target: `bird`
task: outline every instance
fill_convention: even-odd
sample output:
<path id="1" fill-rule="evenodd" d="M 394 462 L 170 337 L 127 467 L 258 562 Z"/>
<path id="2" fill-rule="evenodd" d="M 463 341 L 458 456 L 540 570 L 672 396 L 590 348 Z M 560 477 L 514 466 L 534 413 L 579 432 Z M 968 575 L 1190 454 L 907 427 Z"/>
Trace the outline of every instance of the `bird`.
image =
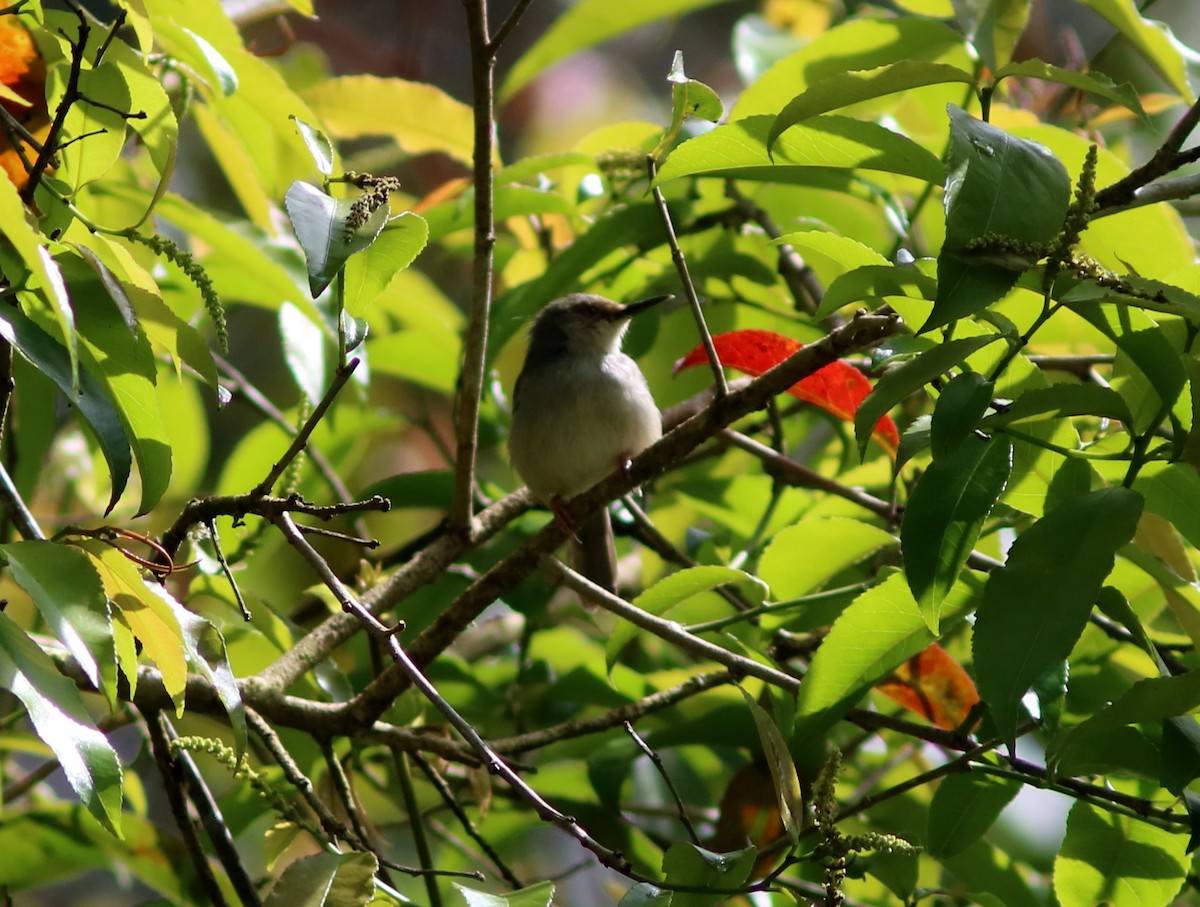
<path id="1" fill-rule="evenodd" d="M 573 538 L 577 570 L 610 593 L 616 589 L 616 562 L 610 515 L 606 508 L 575 527 L 563 518 L 560 506 L 618 469 L 626 469 L 630 460 L 662 436 L 662 418 L 645 378 L 635 361 L 621 351 L 621 343 L 632 317 L 672 297 L 658 296 L 624 305 L 598 295 L 577 292 L 550 302 L 538 313 L 531 328 L 529 348 L 514 390 L 514 405 L 509 447 L 510 461 L 535 498 L 548 505 Z"/>

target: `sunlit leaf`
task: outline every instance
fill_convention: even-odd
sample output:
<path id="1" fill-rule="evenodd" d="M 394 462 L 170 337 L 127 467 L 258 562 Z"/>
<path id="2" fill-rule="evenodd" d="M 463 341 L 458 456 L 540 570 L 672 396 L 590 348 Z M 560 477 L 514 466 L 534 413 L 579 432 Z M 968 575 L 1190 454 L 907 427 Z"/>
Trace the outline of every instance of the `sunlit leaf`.
<path id="1" fill-rule="evenodd" d="M 470 164 L 473 151 L 473 122 L 471 109 L 432 84 L 363 74 L 328 78 L 304 92 L 303 96 L 330 134 L 338 138 L 345 139 L 371 135 L 391 136 L 407 153 L 415 154 L 440 151 L 465 164 Z"/>
<path id="2" fill-rule="evenodd" d="M 582 0 L 564 11 L 558 18 L 514 64 L 500 90 L 500 100 L 507 100 L 546 68 L 578 51 L 593 46 L 648 23 L 712 5 L 720 0 L 657 0 L 653 4 L 640 0 Z"/>
<path id="3" fill-rule="evenodd" d="M 768 146 L 773 146 L 778 137 L 788 128 L 810 117 L 866 100 L 933 84 L 952 82 L 974 83 L 975 77 L 970 73 L 948 64 L 914 60 L 901 60 L 874 69 L 845 72 L 828 77 L 812 84 L 801 94 L 788 103 L 778 115 L 768 135 Z"/>
<path id="4" fill-rule="evenodd" d="M 94 817 L 113 834 L 119 837 L 122 797 L 120 761 L 105 737 L 93 724 L 74 684 L 61 674 L 47 655 L 4 613 L 0 612 L 0 687 L 9 691 L 22 703 L 37 733 L 53 750 L 72 789 Z"/>
<path id="5" fill-rule="evenodd" d="M 1125 106 L 1143 118 L 1147 117 L 1136 89 L 1129 83 L 1117 84 L 1102 73 L 1067 70 L 1036 59 L 1029 59 L 1018 62 L 1010 62 L 993 75 L 994 82 L 999 83 L 1002 79 L 1013 76 L 1033 78 L 1065 85 L 1100 96 Z"/>
<path id="6" fill-rule="evenodd" d="M 293 183 L 285 198 L 286 209 L 306 258 L 311 292 L 315 299 L 327 287 L 352 255 L 365 249 L 375 241 L 387 222 L 388 206 L 383 203 L 361 221 L 352 216 L 357 198 L 336 199 L 310 183 L 298 181 Z"/>
<path id="7" fill-rule="evenodd" d="M 1112 24 L 1138 51 L 1162 77 L 1170 87 L 1189 103 L 1195 98 L 1189 83 L 1186 65 L 1188 55 L 1184 47 L 1167 27 L 1160 22 L 1142 17 L 1132 0 L 1082 0 L 1085 4 Z"/>
<path id="8" fill-rule="evenodd" d="M 397 273 L 410 265 L 425 246 L 429 228 L 419 215 L 407 212 L 388 221 L 373 243 L 360 254 L 354 256 L 347 262 L 344 276 L 346 312 L 355 317 L 362 316 L 370 305 L 386 288 Z"/>
<path id="9" fill-rule="evenodd" d="M 1084 800 L 1076 800 L 1067 819 L 1066 835 L 1054 864 L 1054 892 L 1062 907 L 1090 907 L 1102 903 L 1115 907 L 1143 907 L 1150 904 L 1169 904 L 1183 884 L 1189 863 L 1186 855 L 1187 835 L 1161 828 L 1133 817 L 1105 810 Z"/>

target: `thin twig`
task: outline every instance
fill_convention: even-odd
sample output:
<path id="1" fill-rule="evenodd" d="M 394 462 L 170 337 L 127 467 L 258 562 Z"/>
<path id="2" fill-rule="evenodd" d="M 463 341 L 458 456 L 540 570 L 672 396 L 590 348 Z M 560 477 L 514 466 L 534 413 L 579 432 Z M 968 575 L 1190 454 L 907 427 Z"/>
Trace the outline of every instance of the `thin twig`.
<path id="1" fill-rule="evenodd" d="M 490 42 L 486 0 L 463 0 L 469 39 L 472 80 L 474 127 L 473 176 L 474 188 L 474 229 L 473 288 L 455 411 L 456 453 L 454 494 L 449 517 L 449 531 L 469 535 L 474 512 L 475 471 L 478 442 L 478 415 L 484 382 L 488 330 L 493 289 L 493 262 L 495 242 L 494 211 L 494 81 L 495 51 Z"/>
<path id="2" fill-rule="evenodd" d="M 1137 191 L 1157 179 L 1196 159 L 1190 152 L 1181 152 L 1181 148 L 1200 121 L 1200 100 L 1196 100 L 1172 129 L 1162 144 L 1150 159 L 1113 184 L 1096 192 L 1095 207 L 1099 212 L 1111 207 L 1125 206 L 1135 200 Z"/>
<path id="3" fill-rule="evenodd" d="M 701 841 L 692 822 L 689 817 L 685 806 L 661 758 L 636 731 L 631 723 L 627 721 L 623 724 L 626 732 L 633 740 L 640 750 L 649 758 L 663 780 L 676 805 L 679 817 L 689 835 L 690 840 L 697 846 L 701 846 Z"/>
<path id="4" fill-rule="evenodd" d="M 359 363 L 359 358 L 354 358 L 336 370 L 333 379 L 321 400 L 309 416 L 304 425 L 298 432 L 285 453 L 275 464 L 264 479 L 252 490 L 251 495 L 264 496 L 270 493 L 276 481 L 299 452 L 305 448 L 309 438 L 342 388 L 352 375 Z"/>
<path id="5" fill-rule="evenodd" d="M 479 831 L 442 777 L 419 752 L 410 753 L 411 758 L 454 815 L 468 836 L 478 844 L 498 873 L 511 888 L 517 890 L 523 887 L 522 883 L 496 850 Z"/>
<path id="6" fill-rule="evenodd" d="M 246 376 L 230 363 L 214 352 L 213 359 L 226 384 L 254 409 L 269 419 L 290 436 L 295 436 L 298 428 Z M 306 450 L 308 459 L 339 501 L 350 501 L 354 497 L 340 476 L 322 453 L 310 445 Z M 352 523 L 356 532 L 366 536 L 366 528 L 359 517 L 355 517 Z"/>
<path id="7" fill-rule="evenodd" d="M 518 0 L 512 11 L 489 41 L 487 47 L 488 53 L 495 58 L 500 48 L 518 23 L 520 19 L 532 0 Z"/>
<path id="8" fill-rule="evenodd" d="M 2 461 L 0 461 L 0 504 L 16 526 L 22 537 L 27 540 L 45 540 L 45 536 L 20 495 L 12 479 Z"/>
<path id="9" fill-rule="evenodd" d="M 234 594 L 238 606 L 245 621 L 249 622 L 253 619 L 250 612 L 222 549 L 216 524 L 215 517 L 206 521 L 209 536 L 213 543 L 215 553 L 219 564 Z"/>
<path id="10" fill-rule="evenodd" d="M 76 41 L 67 40 L 71 48 L 71 57 L 66 86 L 45 140 L 29 173 L 28 180 L 20 194 L 24 204 L 30 204 L 42 177 L 50 164 L 50 160 L 57 151 L 60 136 L 70 109 L 78 98 L 79 82 L 85 50 L 91 29 L 79 7 L 71 6 L 79 21 Z"/>
<path id="11" fill-rule="evenodd" d="M 647 169 L 654 199 L 661 216 L 674 263 L 690 307 L 713 374 L 717 400 L 728 396 L 728 385 L 711 334 L 707 326 L 699 299 L 687 267 L 685 256 L 679 244 L 663 192 L 654 183 L 657 170 L 656 160 L 652 154 L 647 156 Z"/>

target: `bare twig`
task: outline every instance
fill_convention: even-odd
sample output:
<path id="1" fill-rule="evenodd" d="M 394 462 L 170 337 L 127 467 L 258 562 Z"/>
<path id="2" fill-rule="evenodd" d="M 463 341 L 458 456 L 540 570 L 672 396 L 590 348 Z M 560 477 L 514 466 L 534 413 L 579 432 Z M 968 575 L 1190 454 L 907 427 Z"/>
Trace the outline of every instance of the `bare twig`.
<path id="1" fill-rule="evenodd" d="M 475 466 L 478 444 L 478 414 L 484 381 L 487 342 L 493 286 L 493 260 L 495 243 L 494 210 L 494 88 L 495 48 L 490 40 L 486 0 L 463 0 L 469 39 L 472 77 L 474 128 L 473 176 L 474 182 L 474 232 L 473 289 L 455 409 L 456 457 L 454 494 L 449 519 L 449 531 L 465 535 L 470 534 L 474 512 Z"/>
<path id="2" fill-rule="evenodd" d="M 27 540 L 45 540 L 45 536 L 20 495 L 12 479 L 2 461 L 0 461 L 0 504 L 16 526 L 22 537 Z"/>
<path id="3" fill-rule="evenodd" d="M 1138 191 L 1155 180 L 1197 159 L 1197 150 L 1181 151 L 1183 145 L 1200 121 L 1200 100 L 1197 100 L 1172 129 L 1163 143 L 1149 160 L 1115 183 L 1097 192 L 1095 198 L 1095 208 L 1098 213 L 1109 208 L 1127 206 L 1136 199 Z"/>
<path id="4" fill-rule="evenodd" d="M 353 358 L 343 366 L 338 368 L 325 394 L 309 416 L 304 425 L 297 433 L 284 455 L 275 464 L 264 479 L 252 490 L 251 495 L 264 496 L 270 493 L 276 481 L 299 452 L 305 448 L 309 438 L 342 388 L 352 375 L 359 363 L 359 358 Z"/>
<path id="5" fill-rule="evenodd" d="M 42 177 L 49 166 L 51 159 L 59 147 L 59 139 L 71 106 L 78 100 L 79 84 L 84 55 L 91 29 L 82 11 L 77 7 L 71 7 L 80 21 L 75 41 L 67 39 L 71 49 L 71 60 L 65 89 L 46 137 L 30 170 L 28 181 L 19 194 L 26 205 L 31 202 Z"/>
<path id="6" fill-rule="evenodd" d="M 215 518 L 206 521 L 209 536 L 212 541 L 215 553 L 223 573 L 232 590 L 244 620 L 249 623 L 253 618 L 250 612 L 222 549 Z"/>
<path id="7" fill-rule="evenodd" d="M 515 890 L 523 887 L 521 882 L 496 850 L 479 831 L 442 777 L 420 753 L 412 753 L 411 758 L 434 788 L 471 839 L 476 842 L 493 865 L 500 876 Z"/>
<path id="8" fill-rule="evenodd" d="M 662 218 L 673 260 L 691 310 L 713 374 L 716 397 L 720 399 L 728 395 L 728 388 L 724 372 L 711 335 L 704 318 L 702 307 L 687 267 L 685 256 L 679 244 L 665 198 L 660 188 L 654 185 L 657 168 L 656 157 L 652 154 L 647 156 L 647 169 L 654 199 Z"/>
<path id="9" fill-rule="evenodd" d="M 811 314 L 816 311 L 824 294 L 824 288 L 813 270 L 791 244 L 781 243 L 778 247 L 778 271 L 788 288 L 797 307 Z M 735 205 L 740 214 L 747 220 L 754 222 L 773 240 L 778 240 L 782 232 L 767 212 L 742 193 L 734 180 L 727 180 L 726 185 L 726 195 Z"/>
<path id="10" fill-rule="evenodd" d="M 640 750 L 651 760 L 675 802 L 679 816 L 693 844 L 700 847 L 701 841 L 691 820 L 687 813 L 686 808 L 661 758 L 636 731 L 631 723 L 627 721 L 623 724 L 626 732 L 634 741 Z"/>

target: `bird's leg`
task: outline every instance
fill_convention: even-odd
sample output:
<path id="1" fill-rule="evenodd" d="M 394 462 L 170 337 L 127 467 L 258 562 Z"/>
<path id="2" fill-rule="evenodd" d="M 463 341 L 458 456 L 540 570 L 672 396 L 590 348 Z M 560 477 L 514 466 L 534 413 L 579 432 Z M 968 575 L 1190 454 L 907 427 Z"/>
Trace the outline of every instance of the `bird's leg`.
<path id="1" fill-rule="evenodd" d="M 556 495 L 549 502 L 549 506 L 554 518 L 555 522 L 568 538 L 577 543 L 579 542 L 575 526 L 572 521 L 567 515 L 565 511 L 565 503 L 560 497 Z"/>

